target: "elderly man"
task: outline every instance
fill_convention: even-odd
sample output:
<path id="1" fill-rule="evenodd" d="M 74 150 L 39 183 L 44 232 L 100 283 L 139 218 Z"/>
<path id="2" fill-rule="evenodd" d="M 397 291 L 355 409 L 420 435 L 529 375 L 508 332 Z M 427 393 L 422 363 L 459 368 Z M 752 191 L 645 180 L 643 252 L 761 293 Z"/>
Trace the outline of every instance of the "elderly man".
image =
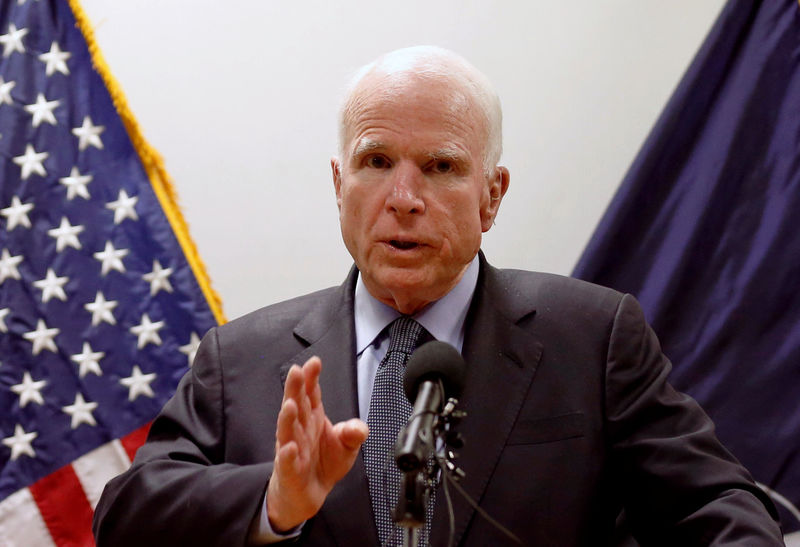
<path id="1" fill-rule="evenodd" d="M 498 99 L 485 77 L 455 53 L 425 46 L 391 52 L 363 69 L 351 87 L 341 111 L 340 154 L 331 163 L 343 239 L 356 264 L 343 285 L 268 307 L 207 333 L 192 369 L 154 423 L 147 443 L 138 453 L 131 469 L 108 484 L 96 513 L 95 532 L 99 545 L 243 545 L 291 538 L 309 545 L 398 545 L 401 539 L 388 514 L 397 492 L 388 444 L 398 432 L 389 425 L 385 407 L 403 404 L 396 384 L 407 354 L 426 337 L 446 341 L 463 353 L 467 368 L 462 407 L 469 414 L 458 427 L 467 441 L 460 460 L 466 492 L 526 545 L 604 545 L 614 541 L 615 521 L 623 508 L 635 538 L 649 545 L 781 545 L 781 537 L 771 504 L 745 471 L 714 437 L 712 423 L 692 399 L 673 390 L 666 380 L 670 367 L 633 297 L 560 276 L 494 269 L 480 252 L 482 233 L 490 230 L 510 181 L 507 169 L 497 166 L 501 150 L 501 114 Z M 452 529 L 444 496 L 434 494 L 433 512 L 422 535 L 425 543 L 480 546 L 506 544 L 509 540 L 460 497 L 454 498 Z"/>

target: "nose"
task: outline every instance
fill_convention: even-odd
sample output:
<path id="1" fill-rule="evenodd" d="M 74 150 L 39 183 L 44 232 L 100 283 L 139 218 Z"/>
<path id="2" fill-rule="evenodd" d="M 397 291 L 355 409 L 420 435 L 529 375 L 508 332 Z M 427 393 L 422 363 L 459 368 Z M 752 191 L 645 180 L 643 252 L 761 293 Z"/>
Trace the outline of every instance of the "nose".
<path id="1" fill-rule="evenodd" d="M 415 165 L 407 163 L 401 163 L 392 170 L 391 177 L 391 187 L 390 192 L 386 199 L 386 208 L 391 212 L 399 215 L 420 214 L 424 212 L 425 208 L 425 204 L 421 196 L 423 180 L 423 175 L 420 169 Z"/>

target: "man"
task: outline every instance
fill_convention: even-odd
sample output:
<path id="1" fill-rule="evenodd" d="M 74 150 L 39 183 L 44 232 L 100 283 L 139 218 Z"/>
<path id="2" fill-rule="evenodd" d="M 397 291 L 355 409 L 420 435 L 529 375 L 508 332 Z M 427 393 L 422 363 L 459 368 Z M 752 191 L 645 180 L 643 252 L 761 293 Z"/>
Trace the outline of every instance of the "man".
<path id="1" fill-rule="evenodd" d="M 772 505 L 739 464 L 716 440 L 710 420 L 690 398 L 673 390 L 665 380 L 670 367 L 633 297 L 559 276 L 493 269 L 479 252 L 482 234 L 491 228 L 509 183 L 509 171 L 497 165 L 501 150 L 500 103 L 485 77 L 453 52 L 427 47 L 394 51 L 364 68 L 349 91 L 341 112 L 339 157 L 331 162 L 343 239 L 357 266 L 342 285 L 260 310 L 206 334 L 192 369 L 155 422 L 131 469 L 108 484 L 96 513 L 95 532 L 99 545 L 240 545 L 291 538 L 308 545 L 396 545 L 399 535 L 389 528 L 385 494 L 370 462 L 390 460 L 370 443 L 383 429 L 382 399 L 394 396 L 383 383 L 399 324 L 410 325 L 460 349 L 468 366 L 461 406 L 468 414 L 459 427 L 467 443 L 459 463 L 465 472 L 464 490 L 526 545 L 600 545 L 612 543 L 617 516 L 622 508 L 638 541 L 654 545 L 781 545 Z M 437 494 L 430 524 L 430 545 L 446 545 L 450 532 L 458 545 L 498 545 L 509 540 L 458 496 L 453 501 L 454 525 L 451 532 L 445 497 Z"/>

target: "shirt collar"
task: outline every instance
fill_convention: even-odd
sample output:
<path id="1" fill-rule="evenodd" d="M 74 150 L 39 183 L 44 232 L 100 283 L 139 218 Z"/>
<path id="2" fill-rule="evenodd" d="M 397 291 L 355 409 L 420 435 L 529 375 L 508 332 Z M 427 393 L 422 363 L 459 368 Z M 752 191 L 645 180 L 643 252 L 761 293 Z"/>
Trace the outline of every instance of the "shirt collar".
<path id="1" fill-rule="evenodd" d="M 449 343 L 461 351 L 464 334 L 464 323 L 477 282 L 479 270 L 479 260 L 476 254 L 458 284 L 442 298 L 430 304 L 413 316 L 435 339 Z M 357 356 L 362 353 L 392 321 L 401 315 L 396 310 L 374 298 L 367 290 L 359 273 L 354 293 L 354 306 Z"/>

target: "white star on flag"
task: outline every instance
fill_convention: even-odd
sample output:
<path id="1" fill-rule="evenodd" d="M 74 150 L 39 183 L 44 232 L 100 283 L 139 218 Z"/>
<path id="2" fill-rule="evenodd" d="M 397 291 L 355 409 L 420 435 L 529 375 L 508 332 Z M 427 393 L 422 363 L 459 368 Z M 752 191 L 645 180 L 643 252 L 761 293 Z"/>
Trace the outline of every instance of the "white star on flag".
<path id="1" fill-rule="evenodd" d="M 2 443 L 11 449 L 11 454 L 10 459 L 13 461 L 20 457 L 19 456 L 24 454 L 35 458 L 35 452 L 31 444 L 33 440 L 37 438 L 38 433 L 34 432 L 26 433 L 20 424 L 15 425 L 15 434 L 11 437 L 3 438 Z"/>
<path id="2" fill-rule="evenodd" d="M 143 136 L 90 35 L 93 27 L 75 0 L 0 0 L 0 423 L 0 545 L 56 545 L 91 542 L 91 510 L 98 502 L 103 484 L 130 464 L 130 456 L 144 442 L 149 425 L 173 394 L 187 368 L 187 355 L 178 351 L 194 331 L 199 337 L 223 319 L 220 304 L 198 259 L 174 196 L 164 185 L 163 163 Z"/>
<path id="3" fill-rule="evenodd" d="M 88 200 L 90 197 L 86 185 L 92 181 L 93 177 L 92 175 L 81 175 L 77 167 L 72 167 L 71 171 L 69 176 L 60 178 L 59 182 L 67 187 L 67 199 L 72 200 L 77 195 Z"/>
<path id="4" fill-rule="evenodd" d="M 85 309 L 92 313 L 92 326 L 96 326 L 104 321 L 113 325 L 117 323 L 111 311 L 118 305 L 118 301 L 107 301 L 101 291 L 97 291 L 95 302 L 85 304 Z"/>
<path id="5" fill-rule="evenodd" d="M 141 349 L 150 342 L 156 345 L 161 345 L 162 341 L 157 331 L 164 327 L 164 321 L 151 322 L 149 316 L 145 313 L 142 317 L 141 324 L 130 328 L 130 332 L 138 336 L 137 349 Z"/>
<path id="6" fill-rule="evenodd" d="M 19 280 L 21 278 L 17 266 L 23 259 L 22 255 L 11 256 L 8 249 L 3 249 L 2 253 L 0 256 L 0 285 L 8 278 L 11 278 Z"/>
<path id="7" fill-rule="evenodd" d="M 46 63 L 46 75 L 51 76 L 56 71 L 57 71 L 69 76 L 69 69 L 65 61 L 71 57 L 71 52 L 62 52 L 57 42 L 53 41 L 49 52 L 41 54 L 37 57 L 42 61 Z"/>
<path id="8" fill-rule="evenodd" d="M 8 219 L 6 230 L 9 231 L 13 230 L 16 226 L 21 225 L 27 228 L 31 228 L 31 223 L 27 213 L 31 211 L 34 207 L 32 203 L 28 203 L 22 204 L 18 196 L 12 196 L 12 201 L 10 206 L 1 210 L 0 213 Z"/>
<path id="9" fill-rule="evenodd" d="M 13 104 L 13 100 L 10 94 L 11 90 L 15 87 L 16 83 L 15 81 L 10 81 L 6 82 L 1 75 L 0 78 L 0 105 L 5 104 Z"/>
<path id="10" fill-rule="evenodd" d="M 77 393 L 74 404 L 62 407 L 63 411 L 71 416 L 71 429 L 75 429 L 80 425 L 84 423 L 93 426 L 97 424 L 91 412 L 98 406 L 98 402 L 86 402 L 81 393 Z"/>
<path id="11" fill-rule="evenodd" d="M 192 332 L 191 334 L 189 343 L 185 345 L 179 347 L 179 351 L 187 355 L 188 359 L 188 365 L 191 367 L 195 358 L 196 353 L 199 348 L 201 340 L 195 332 Z"/>
<path id="12" fill-rule="evenodd" d="M 88 146 L 93 146 L 99 149 L 104 147 L 99 135 L 104 131 L 105 127 L 103 126 L 94 126 L 89 116 L 85 116 L 81 127 L 72 129 L 72 133 L 79 138 L 79 150 L 84 151 Z"/>
<path id="13" fill-rule="evenodd" d="M 2 43 L 4 48 L 3 55 L 4 58 L 9 56 L 12 52 L 16 51 L 22 53 L 26 52 L 24 46 L 22 43 L 22 38 L 26 36 L 29 32 L 27 28 L 18 29 L 13 23 L 10 23 L 8 29 L 8 33 L 0 36 L 0 43 Z"/>
<path id="14" fill-rule="evenodd" d="M 134 365 L 131 376 L 120 380 L 121 384 L 129 389 L 128 401 L 134 401 L 139 395 L 143 395 L 152 398 L 155 396 L 150 384 L 156 377 L 156 373 L 143 374 L 138 365 Z"/>
<path id="15" fill-rule="evenodd" d="M 112 269 L 124 273 L 125 269 L 122 259 L 130 252 L 126 249 L 116 250 L 111 241 L 107 241 L 105 245 L 104 251 L 94 253 L 94 257 L 102 262 L 101 271 L 101 275 L 104 276 Z"/>
<path id="16" fill-rule="evenodd" d="M 99 365 L 99 360 L 105 356 L 105 352 L 94 352 L 88 342 L 84 342 L 82 353 L 71 356 L 71 359 L 79 364 L 79 377 L 83 378 L 90 372 L 98 376 L 102 376 L 102 371 Z"/>
<path id="17" fill-rule="evenodd" d="M 67 245 L 76 249 L 81 249 L 81 245 L 78 239 L 77 235 L 83 231 L 84 227 L 81 225 L 71 225 L 66 217 L 62 217 L 60 227 L 48 230 L 48 234 L 57 239 L 56 248 L 57 252 L 61 252 Z"/>
<path id="18" fill-rule="evenodd" d="M 144 280 L 150 282 L 150 292 L 151 296 L 156 295 L 161 289 L 171 293 L 173 290 L 172 286 L 169 280 L 169 276 L 173 271 L 172 267 L 164 269 L 158 260 L 154 260 L 152 272 L 145 274 L 142 276 Z"/>
<path id="19" fill-rule="evenodd" d="M 114 224 L 119 224 L 126 218 L 130 218 L 135 221 L 138 220 L 138 216 L 134 208 L 138 200 L 138 196 L 129 197 L 125 190 L 120 190 L 117 201 L 107 203 L 106 208 L 114 210 Z"/>
<path id="20" fill-rule="evenodd" d="M 22 383 L 11 386 L 10 389 L 19 396 L 19 404 L 22 409 L 30 402 L 36 403 L 40 405 L 44 405 L 44 401 L 40 391 L 47 383 L 45 380 L 33 381 L 30 374 L 27 370 L 23 375 Z"/>
<path id="21" fill-rule="evenodd" d="M 32 353 L 35 357 L 44 349 L 48 350 L 54 353 L 59 352 L 54 342 L 53 338 L 60 333 L 60 329 L 56 328 L 48 328 L 43 319 L 39 319 L 38 321 L 36 330 L 27 332 L 23 334 L 23 337 L 33 343 Z"/>
<path id="22" fill-rule="evenodd" d="M 27 144 L 24 155 L 13 157 L 12 161 L 21 167 L 21 179 L 26 180 L 33 172 L 41 176 L 46 176 L 46 171 L 43 165 L 43 161 L 49 157 L 49 153 L 45 152 L 37 153 L 31 144 Z"/>
<path id="23" fill-rule="evenodd" d="M 64 291 L 63 286 L 69 281 L 68 277 L 58 277 L 52 268 L 48 268 L 47 273 L 45 278 L 41 280 L 33 282 L 33 285 L 43 291 L 42 296 L 42 302 L 46 303 L 53 297 L 60 299 L 58 300 L 66 301 L 67 297 Z"/>
<path id="24" fill-rule="evenodd" d="M 53 110 L 60 104 L 60 100 L 47 101 L 43 93 L 39 93 L 36 102 L 25 106 L 24 109 L 32 115 L 32 124 L 34 128 L 38 127 L 43 121 L 53 125 L 58 125 L 54 115 Z"/>

